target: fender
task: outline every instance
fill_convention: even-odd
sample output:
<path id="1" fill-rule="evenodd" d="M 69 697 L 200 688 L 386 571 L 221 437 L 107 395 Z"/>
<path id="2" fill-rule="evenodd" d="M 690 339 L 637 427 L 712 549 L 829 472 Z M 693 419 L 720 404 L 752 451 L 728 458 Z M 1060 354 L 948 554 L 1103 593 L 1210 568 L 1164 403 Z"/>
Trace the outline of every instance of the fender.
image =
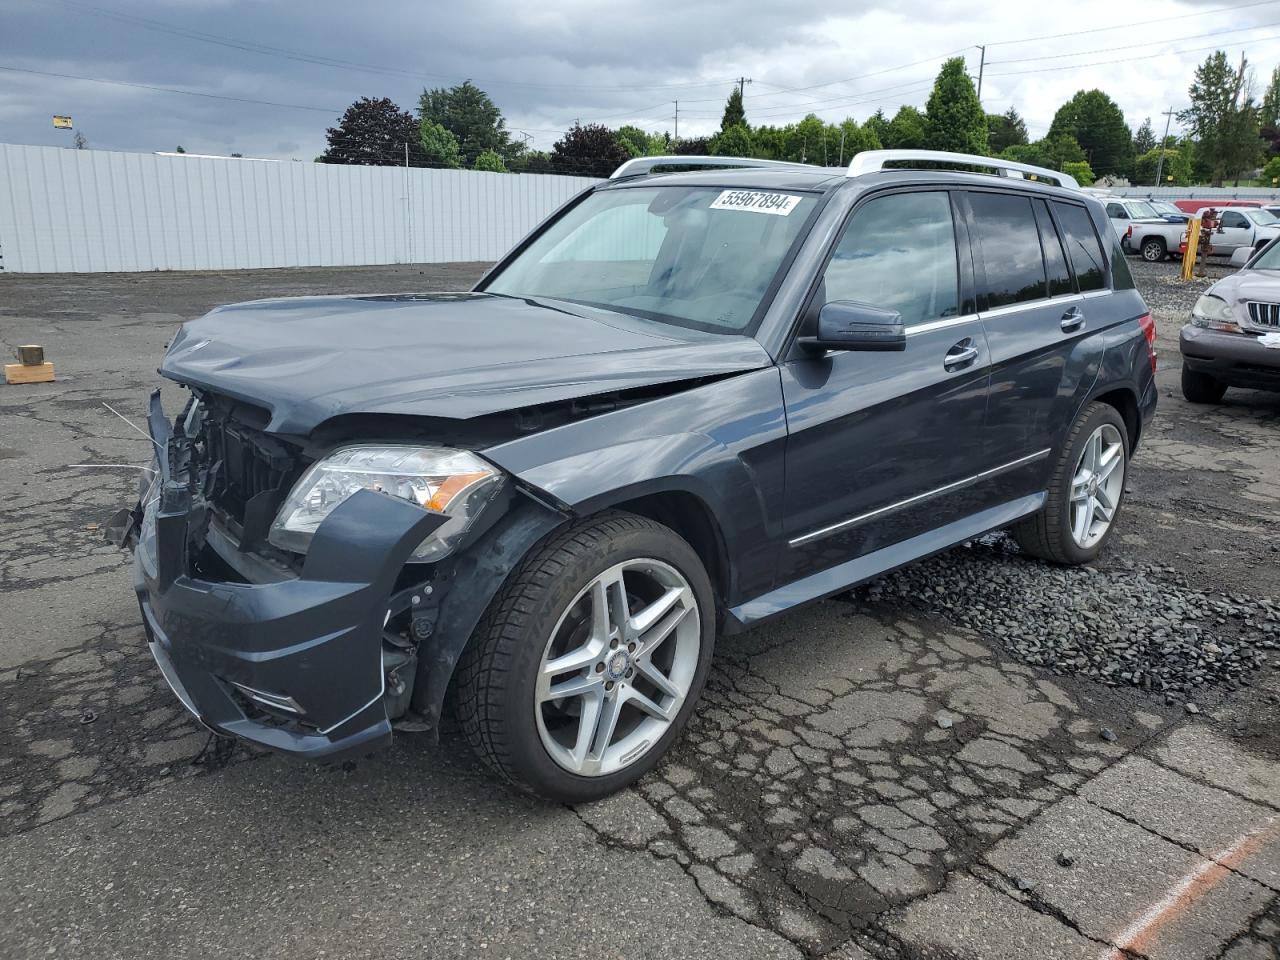
<path id="1" fill-rule="evenodd" d="M 718 528 L 726 554 L 734 560 L 728 571 L 725 604 L 734 604 L 740 596 L 763 592 L 773 586 L 777 554 L 783 536 L 784 500 L 784 456 L 787 433 L 779 370 L 772 366 L 718 380 L 644 403 L 509 441 L 483 451 L 483 455 L 550 499 L 584 516 L 638 497 L 673 491 L 692 494 L 705 504 Z"/>

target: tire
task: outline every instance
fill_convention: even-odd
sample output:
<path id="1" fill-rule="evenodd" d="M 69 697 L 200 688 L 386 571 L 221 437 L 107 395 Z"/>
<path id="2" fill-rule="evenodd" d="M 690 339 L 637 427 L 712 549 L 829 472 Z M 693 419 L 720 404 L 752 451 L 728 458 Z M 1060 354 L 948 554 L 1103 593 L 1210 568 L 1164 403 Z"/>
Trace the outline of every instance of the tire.
<path id="1" fill-rule="evenodd" d="M 1150 237 L 1143 240 L 1140 249 L 1142 258 L 1148 262 L 1161 262 L 1166 258 L 1168 253 L 1166 243 L 1162 237 Z"/>
<path id="2" fill-rule="evenodd" d="M 1105 403 L 1093 402 L 1086 406 L 1071 428 L 1054 464 L 1044 507 L 1037 513 L 1018 523 L 1011 532 L 1022 549 L 1033 556 L 1058 564 L 1075 565 L 1091 562 L 1101 553 L 1114 530 L 1122 508 L 1130 445 L 1127 428 L 1119 410 Z M 1080 479 L 1088 467 L 1084 459 L 1092 440 L 1102 437 L 1102 452 L 1112 451 L 1120 459 L 1113 466 L 1105 459 L 1098 470 L 1086 471 L 1102 478 L 1091 489 L 1087 483 L 1082 486 L 1096 502 L 1094 508 L 1102 514 L 1086 513 L 1086 536 L 1080 539 L 1073 530 L 1073 522 L 1080 519 L 1081 497 L 1073 498 L 1073 492 L 1081 489 Z M 1104 492 L 1110 507 L 1102 507 Z"/>
<path id="3" fill-rule="evenodd" d="M 1225 394 L 1227 388 L 1225 384 L 1208 374 L 1192 370 L 1184 364 L 1181 375 L 1181 387 L 1184 398 L 1190 402 L 1200 404 L 1217 404 L 1221 402 Z"/>
<path id="4" fill-rule="evenodd" d="M 616 792 L 653 768 L 687 723 L 710 670 L 715 636 L 715 606 L 710 580 L 695 550 L 669 527 L 633 514 L 610 512 L 574 524 L 533 549 L 495 596 L 463 655 L 455 681 L 460 728 L 481 760 L 502 779 L 522 790 L 567 803 L 591 801 Z M 650 627 L 633 632 L 633 621 L 661 607 L 674 591 L 680 595 Z M 614 598 L 624 594 L 628 610 L 623 627 Z M 666 689 L 649 680 L 655 669 L 666 679 Z M 605 733 L 607 716 L 618 719 Z M 555 690 L 574 690 L 557 698 Z"/>

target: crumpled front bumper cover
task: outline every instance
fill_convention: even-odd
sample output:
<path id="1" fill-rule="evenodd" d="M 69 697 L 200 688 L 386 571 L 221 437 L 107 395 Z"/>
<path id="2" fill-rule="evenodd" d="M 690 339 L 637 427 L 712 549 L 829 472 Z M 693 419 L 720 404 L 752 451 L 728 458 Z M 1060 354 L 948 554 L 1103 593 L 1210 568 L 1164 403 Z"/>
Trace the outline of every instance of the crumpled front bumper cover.
<path id="1" fill-rule="evenodd" d="M 1209 374 L 1231 385 L 1274 390 L 1280 389 L 1280 349 L 1265 347 L 1256 336 L 1210 330 L 1187 324 L 1180 331 L 1179 345 L 1184 364 L 1194 371 Z"/>
<path id="2" fill-rule="evenodd" d="M 264 584 L 212 581 L 191 574 L 187 526 L 194 518 L 183 513 L 164 512 L 155 501 L 144 509 L 134 561 L 134 581 L 152 653 L 176 696 L 206 727 L 274 750 L 319 758 L 386 745 L 392 732 L 383 701 L 382 631 L 397 577 L 413 549 L 446 519 L 389 496 L 362 490 L 341 504 L 317 529 L 299 578 Z M 254 692 L 277 707 L 264 710 Z"/>

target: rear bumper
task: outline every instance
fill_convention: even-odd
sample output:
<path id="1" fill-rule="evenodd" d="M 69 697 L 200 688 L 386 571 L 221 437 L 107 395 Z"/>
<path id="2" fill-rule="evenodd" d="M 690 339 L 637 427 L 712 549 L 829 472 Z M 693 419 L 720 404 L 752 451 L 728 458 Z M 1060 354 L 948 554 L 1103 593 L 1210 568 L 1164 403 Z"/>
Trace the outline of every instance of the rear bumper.
<path id="1" fill-rule="evenodd" d="M 1202 329 L 1188 324 L 1183 327 L 1180 334 L 1180 350 L 1186 367 L 1196 372 L 1210 375 L 1224 383 L 1234 386 L 1263 389 L 1280 390 L 1280 349 L 1265 348 L 1256 337 Z"/>
<path id="2" fill-rule="evenodd" d="M 134 559 L 133 577 L 152 654 L 175 695 L 206 727 L 271 749 L 319 759 L 388 744 L 392 732 L 384 703 L 383 627 L 398 575 L 412 551 L 444 518 L 387 496 L 361 491 L 339 506 L 318 529 L 300 577 L 267 584 L 214 581 L 191 574 L 186 514 L 163 513 L 154 502 L 145 511 Z"/>

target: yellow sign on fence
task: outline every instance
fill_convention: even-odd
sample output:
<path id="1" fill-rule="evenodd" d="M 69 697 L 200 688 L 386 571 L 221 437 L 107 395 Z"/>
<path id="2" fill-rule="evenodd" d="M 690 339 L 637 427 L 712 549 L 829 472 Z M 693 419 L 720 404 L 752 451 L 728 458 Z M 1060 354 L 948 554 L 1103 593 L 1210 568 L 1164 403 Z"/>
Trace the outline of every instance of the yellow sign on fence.
<path id="1" fill-rule="evenodd" d="M 71 129 L 73 125 L 71 116 L 61 116 L 55 115 L 53 118 L 53 126 L 56 128 Z"/>

